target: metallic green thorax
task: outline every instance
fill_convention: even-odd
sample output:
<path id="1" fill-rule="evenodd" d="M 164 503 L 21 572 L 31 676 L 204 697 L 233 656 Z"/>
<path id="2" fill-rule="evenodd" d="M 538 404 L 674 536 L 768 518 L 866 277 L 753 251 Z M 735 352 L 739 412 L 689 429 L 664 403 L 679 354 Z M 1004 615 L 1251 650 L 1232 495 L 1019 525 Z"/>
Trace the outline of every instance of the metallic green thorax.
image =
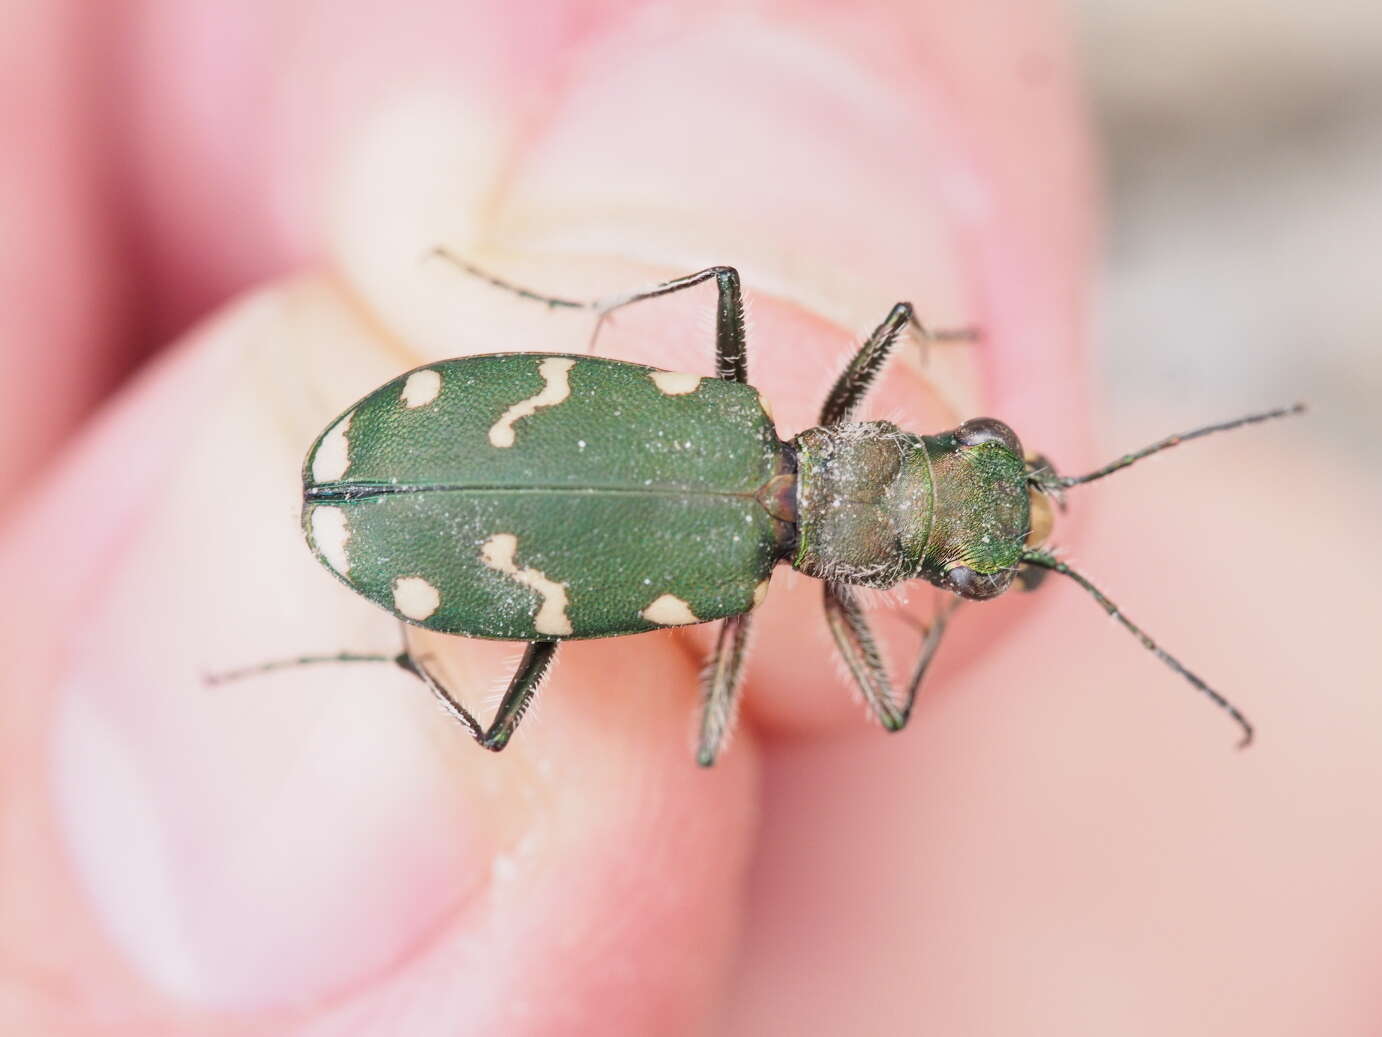
<path id="1" fill-rule="evenodd" d="M 1017 567 L 1030 524 L 1028 471 L 1021 454 L 996 441 L 963 445 L 952 432 L 927 437 L 908 433 L 885 421 L 809 429 L 794 440 L 798 461 L 798 540 L 793 566 L 814 577 L 865 586 L 888 587 L 906 579 L 923 578 L 944 587 L 949 572 L 963 566 L 984 577 L 1003 577 Z"/>
<path id="2" fill-rule="evenodd" d="M 586 356 L 523 353 L 479 356 L 434 363 L 393 380 L 363 399 L 316 440 L 304 465 L 304 527 L 316 556 L 352 588 L 406 621 L 437 631 L 487 638 L 531 640 L 612 636 L 744 613 L 760 600 L 771 569 L 790 543 L 791 528 L 771 499 L 789 479 L 789 452 L 778 439 L 756 390 L 745 385 Z"/>

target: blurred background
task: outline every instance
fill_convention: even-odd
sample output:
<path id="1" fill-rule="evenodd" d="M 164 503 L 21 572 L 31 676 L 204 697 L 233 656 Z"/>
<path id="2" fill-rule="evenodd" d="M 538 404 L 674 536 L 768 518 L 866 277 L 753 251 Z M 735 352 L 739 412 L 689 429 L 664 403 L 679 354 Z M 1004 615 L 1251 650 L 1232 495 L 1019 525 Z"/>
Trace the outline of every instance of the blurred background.
<path id="1" fill-rule="evenodd" d="M 1382 5 L 1341 0 L 1260 3 L 1252 0 L 1080 0 L 1075 8 L 1109 203 L 1103 280 L 1094 340 L 1110 407 L 1101 418 L 1108 433 L 1134 443 L 1147 432 L 1122 417 L 1148 399 L 1178 399 L 1185 413 L 1216 419 L 1226 402 L 1241 401 L 1240 410 L 1303 398 L 1313 409 L 1300 434 L 1356 453 L 1364 473 L 1382 456 L 1376 411 L 1382 382 L 1382 298 L 1377 270 L 1382 251 Z"/>

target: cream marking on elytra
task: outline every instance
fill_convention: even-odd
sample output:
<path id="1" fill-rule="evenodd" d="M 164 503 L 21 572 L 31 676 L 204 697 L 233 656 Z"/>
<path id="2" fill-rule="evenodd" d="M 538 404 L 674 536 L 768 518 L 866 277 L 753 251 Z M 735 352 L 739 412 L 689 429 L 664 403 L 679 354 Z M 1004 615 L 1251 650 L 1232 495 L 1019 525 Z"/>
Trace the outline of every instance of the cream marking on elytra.
<path id="1" fill-rule="evenodd" d="M 771 420 L 775 420 L 770 400 L 760 392 L 758 395 L 760 404 L 765 415 Z"/>
<path id="2" fill-rule="evenodd" d="M 535 591 L 542 600 L 533 620 L 534 629 L 538 634 L 553 635 L 572 635 L 573 628 L 566 614 L 568 602 L 566 584 L 548 579 L 542 571 L 516 565 L 517 538 L 514 534 L 500 533 L 490 537 L 481 547 L 481 559 L 487 567 L 510 576 L 517 582 Z"/>
<path id="3" fill-rule="evenodd" d="M 770 580 L 765 579 L 755 586 L 752 597 L 752 606 L 755 608 L 761 605 L 766 598 L 769 590 Z"/>
<path id="4" fill-rule="evenodd" d="M 436 400 L 441 390 L 442 380 L 440 372 L 433 369 L 416 370 L 409 375 L 404 384 L 401 395 L 402 401 L 407 408 L 421 407 Z"/>
<path id="5" fill-rule="evenodd" d="M 343 478 L 349 466 L 349 427 L 355 413 L 353 409 L 343 417 L 322 437 L 313 456 L 312 475 L 315 482 L 320 483 L 334 482 Z"/>
<path id="6" fill-rule="evenodd" d="M 691 610 L 687 602 L 671 594 L 662 594 L 639 614 L 647 621 L 664 626 L 695 624 L 700 621 Z"/>
<path id="7" fill-rule="evenodd" d="M 665 395 L 671 396 L 688 394 L 697 390 L 703 380 L 702 376 L 689 373 L 658 371 L 652 371 L 649 376 L 657 388 Z"/>
<path id="8" fill-rule="evenodd" d="M 310 519 L 312 540 L 318 553 L 330 568 L 343 577 L 348 576 L 350 565 L 349 557 L 346 549 L 350 534 L 344 510 L 338 507 L 318 504 L 314 508 Z"/>
<path id="9" fill-rule="evenodd" d="M 570 395 L 568 374 L 576 362 L 573 358 L 549 357 L 539 363 L 538 370 L 545 383 L 543 388 L 537 395 L 510 406 L 489 430 L 488 437 L 492 446 L 500 448 L 513 447 L 515 440 L 514 423 L 520 419 L 534 414 L 539 408 L 555 406 L 565 401 Z"/>
<path id="10" fill-rule="evenodd" d="M 441 603 L 438 589 L 420 576 L 397 577 L 393 583 L 393 593 L 395 606 L 398 612 L 411 619 L 418 621 L 425 620 L 435 612 Z"/>

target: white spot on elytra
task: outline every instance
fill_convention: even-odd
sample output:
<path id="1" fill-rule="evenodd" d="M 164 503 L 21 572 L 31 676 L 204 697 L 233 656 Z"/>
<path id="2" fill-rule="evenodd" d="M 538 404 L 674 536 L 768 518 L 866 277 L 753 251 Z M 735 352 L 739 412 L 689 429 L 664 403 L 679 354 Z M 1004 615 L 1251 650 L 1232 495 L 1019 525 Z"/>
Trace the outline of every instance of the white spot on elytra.
<path id="1" fill-rule="evenodd" d="M 542 360 L 538 366 L 538 370 L 545 383 L 543 389 L 536 395 L 509 407 L 489 431 L 488 437 L 492 446 L 502 448 L 513 447 L 515 440 L 514 423 L 521 418 L 533 415 L 540 407 L 550 407 L 564 402 L 570 395 L 568 374 L 576 362 L 573 358 L 549 357 Z"/>
<path id="2" fill-rule="evenodd" d="M 346 548 L 350 533 L 344 510 L 335 506 L 318 505 L 313 509 L 310 520 L 312 540 L 317 552 L 330 567 L 343 577 L 349 575 L 350 561 Z"/>
<path id="3" fill-rule="evenodd" d="M 517 582 L 535 591 L 541 597 L 541 603 L 533 620 L 534 629 L 540 634 L 553 635 L 570 635 L 574 632 L 566 613 L 568 602 L 566 584 L 548 579 L 540 570 L 518 566 L 515 561 L 517 538 L 514 534 L 500 533 L 490 537 L 481 547 L 481 558 L 486 566 L 510 576 Z"/>
<path id="4" fill-rule="evenodd" d="M 671 594 L 663 594 L 655 600 L 639 614 L 650 622 L 664 626 L 694 624 L 700 621 L 691 610 L 687 602 Z"/>
<path id="5" fill-rule="evenodd" d="M 766 598 L 769 589 L 770 581 L 766 579 L 758 584 L 753 591 L 752 602 L 755 608 L 761 605 Z"/>
<path id="6" fill-rule="evenodd" d="M 694 374 L 677 372 L 654 371 L 649 373 L 651 379 L 657 388 L 665 395 L 682 395 L 697 391 L 703 378 Z"/>
<path id="7" fill-rule="evenodd" d="M 438 589 L 421 577 L 410 576 L 396 578 L 393 583 L 393 596 L 397 611 L 411 619 L 419 621 L 424 620 L 433 614 L 441 604 Z"/>
<path id="8" fill-rule="evenodd" d="M 312 475 L 315 482 L 320 483 L 334 482 L 343 478 L 349 466 L 349 428 L 355 412 L 352 410 L 339 420 L 321 439 L 313 456 Z"/>
<path id="9" fill-rule="evenodd" d="M 433 402 L 439 395 L 442 383 L 441 373 L 433 369 L 424 369 L 412 372 L 405 381 L 401 395 L 402 401 L 407 408 L 417 408 Z"/>

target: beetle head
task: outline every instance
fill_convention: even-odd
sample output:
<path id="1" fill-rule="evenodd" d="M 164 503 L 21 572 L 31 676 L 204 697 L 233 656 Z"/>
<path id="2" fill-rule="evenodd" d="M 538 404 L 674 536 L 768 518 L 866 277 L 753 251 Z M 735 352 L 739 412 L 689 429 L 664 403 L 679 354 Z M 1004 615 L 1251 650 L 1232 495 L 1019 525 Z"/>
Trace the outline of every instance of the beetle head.
<path id="1" fill-rule="evenodd" d="M 964 598 L 980 600 L 998 596 L 1012 584 L 1032 530 L 1032 493 L 1021 443 L 1011 428 L 994 418 L 975 418 L 942 435 L 925 437 L 934 481 L 935 506 L 922 576 Z M 1049 520 L 1049 511 L 1039 513 Z"/>

